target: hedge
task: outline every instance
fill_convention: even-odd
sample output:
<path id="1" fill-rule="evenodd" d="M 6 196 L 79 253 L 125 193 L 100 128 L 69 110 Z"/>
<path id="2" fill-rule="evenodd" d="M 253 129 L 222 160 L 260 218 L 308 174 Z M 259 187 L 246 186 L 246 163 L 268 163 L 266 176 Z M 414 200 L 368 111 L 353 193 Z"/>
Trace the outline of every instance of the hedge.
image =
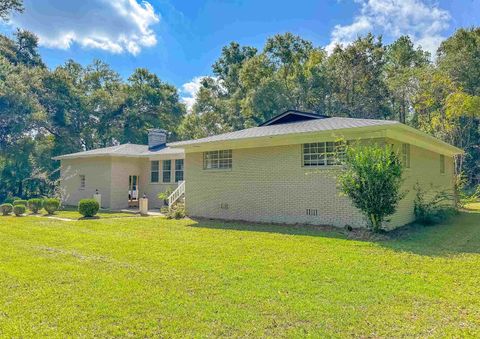
<path id="1" fill-rule="evenodd" d="M 43 203 L 43 207 L 47 212 L 49 215 L 54 214 L 55 211 L 57 211 L 60 205 L 60 200 L 56 198 L 46 198 Z"/>
<path id="2" fill-rule="evenodd" d="M 37 213 L 42 209 L 43 205 L 43 200 L 39 198 L 33 198 L 28 200 L 28 206 L 29 210 L 36 214 Z"/>
<path id="3" fill-rule="evenodd" d="M 26 209 L 25 205 L 19 204 L 13 206 L 13 212 L 16 216 L 20 216 L 25 213 Z"/>

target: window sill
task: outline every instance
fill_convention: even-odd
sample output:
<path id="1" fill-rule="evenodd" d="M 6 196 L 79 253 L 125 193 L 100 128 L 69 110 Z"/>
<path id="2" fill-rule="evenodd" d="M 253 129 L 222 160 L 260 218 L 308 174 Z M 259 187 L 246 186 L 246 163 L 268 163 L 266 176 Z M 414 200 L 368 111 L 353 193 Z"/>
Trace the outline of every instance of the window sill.
<path id="1" fill-rule="evenodd" d="M 219 172 L 231 172 L 232 170 L 232 168 L 228 168 L 230 169 L 203 169 L 204 172 L 214 172 L 212 173 Z"/>
<path id="2" fill-rule="evenodd" d="M 318 166 L 302 166 L 302 168 L 306 170 L 311 169 L 312 169 L 319 170 L 317 169 L 323 170 L 336 169 L 340 169 L 344 167 L 341 165 L 320 165 Z"/>

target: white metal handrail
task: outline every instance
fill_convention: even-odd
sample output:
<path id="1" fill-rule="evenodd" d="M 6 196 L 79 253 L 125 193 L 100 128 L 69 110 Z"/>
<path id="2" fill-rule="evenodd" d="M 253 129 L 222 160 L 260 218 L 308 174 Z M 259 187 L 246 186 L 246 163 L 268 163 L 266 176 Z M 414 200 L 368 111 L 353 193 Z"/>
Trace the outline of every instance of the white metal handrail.
<path id="1" fill-rule="evenodd" d="M 185 192 L 185 181 L 179 181 L 178 187 L 174 190 L 168 198 L 168 206 L 171 207 Z"/>

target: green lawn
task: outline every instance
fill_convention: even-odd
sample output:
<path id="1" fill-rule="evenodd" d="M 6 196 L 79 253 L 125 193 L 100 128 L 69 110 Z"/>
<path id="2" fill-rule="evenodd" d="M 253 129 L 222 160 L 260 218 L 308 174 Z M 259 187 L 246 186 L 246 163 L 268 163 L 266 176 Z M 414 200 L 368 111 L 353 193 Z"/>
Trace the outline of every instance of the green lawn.
<path id="1" fill-rule="evenodd" d="M 177 221 L 160 218 L 138 218 L 83 220 L 71 222 L 34 217 L 0 217 L 0 337 L 66 336 L 129 337 L 281 336 L 378 337 L 480 337 L 480 211 L 463 212 L 448 224 L 431 227 L 415 227 L 407 232 L 398 232 L 389 239 L 370 241 L 349 240 L 341 231 L 324 231 L 306 228 L 188 220 Z"/>
<path id="2" fill-rule="evenodd" d="M 62 218 L 76 220 L 83 218 L 83 217 L 78 211 L 76 207 L 67 206 L 57 211 L 52 215 L 48 215 L 45 210 L 39 212 L 38 216 Z M 139 217 L 140 215 L 132 213 L 104 210 L 100 210 L 95 217 L 102 218 L 103 219 L 107 218 L 134 217 Z"/>

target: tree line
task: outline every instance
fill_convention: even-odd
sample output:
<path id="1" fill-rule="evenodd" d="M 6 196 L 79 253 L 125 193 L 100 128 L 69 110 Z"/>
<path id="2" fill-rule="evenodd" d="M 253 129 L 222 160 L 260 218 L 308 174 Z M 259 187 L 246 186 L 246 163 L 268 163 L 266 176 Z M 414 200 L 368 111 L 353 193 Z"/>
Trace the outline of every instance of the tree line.
<path id="1" fill-rule="evenodd" d="M 71 59 L 53 69 L 47 68 L 38 51 L 38 39 L 33 32 L 18 30 L 11 36 L 0 35 L 0 201 L 8 195 L 29 197 L 49 194 L 54 188 L 59 164 L 50 159 L 56 155 L 109 146 L 127 142 L 146 144 L 148 128 L 163 128 L 171 132 L 170 140 L 195 138 L 254 126 L 287 109 L 297 109 L 335 116 L 375 119 L 396 119 L 464 149 L 467 153 L 456 165 L 471 185 L 477 180 L 480 168 L 480 27 L 458 30 L 441 44 L 434 58 L 420 48 L 416 48 L 407 35 L 389 44 L 384 44 L 381 38 L 369 34 L 344 47 L 338 46 L 329 56 L 321 47 L 290 33 L 276 35 L 267 39 L 262 50 L 233 42 L 223 48 L 219 57 L 212 67 L 212 76 L 204 77 L 190 113 L 182 102 L 177 89 L 146 69 L 138 68 L 125 80 L 107 64 L 97 59 L 85 67 Z M 1 0 L 0 5 L 0 19 L 8 19 L 9 10 L 22 11 L 20 0 Z M 4 3 L 14 4 L 8 8 Z"/>

